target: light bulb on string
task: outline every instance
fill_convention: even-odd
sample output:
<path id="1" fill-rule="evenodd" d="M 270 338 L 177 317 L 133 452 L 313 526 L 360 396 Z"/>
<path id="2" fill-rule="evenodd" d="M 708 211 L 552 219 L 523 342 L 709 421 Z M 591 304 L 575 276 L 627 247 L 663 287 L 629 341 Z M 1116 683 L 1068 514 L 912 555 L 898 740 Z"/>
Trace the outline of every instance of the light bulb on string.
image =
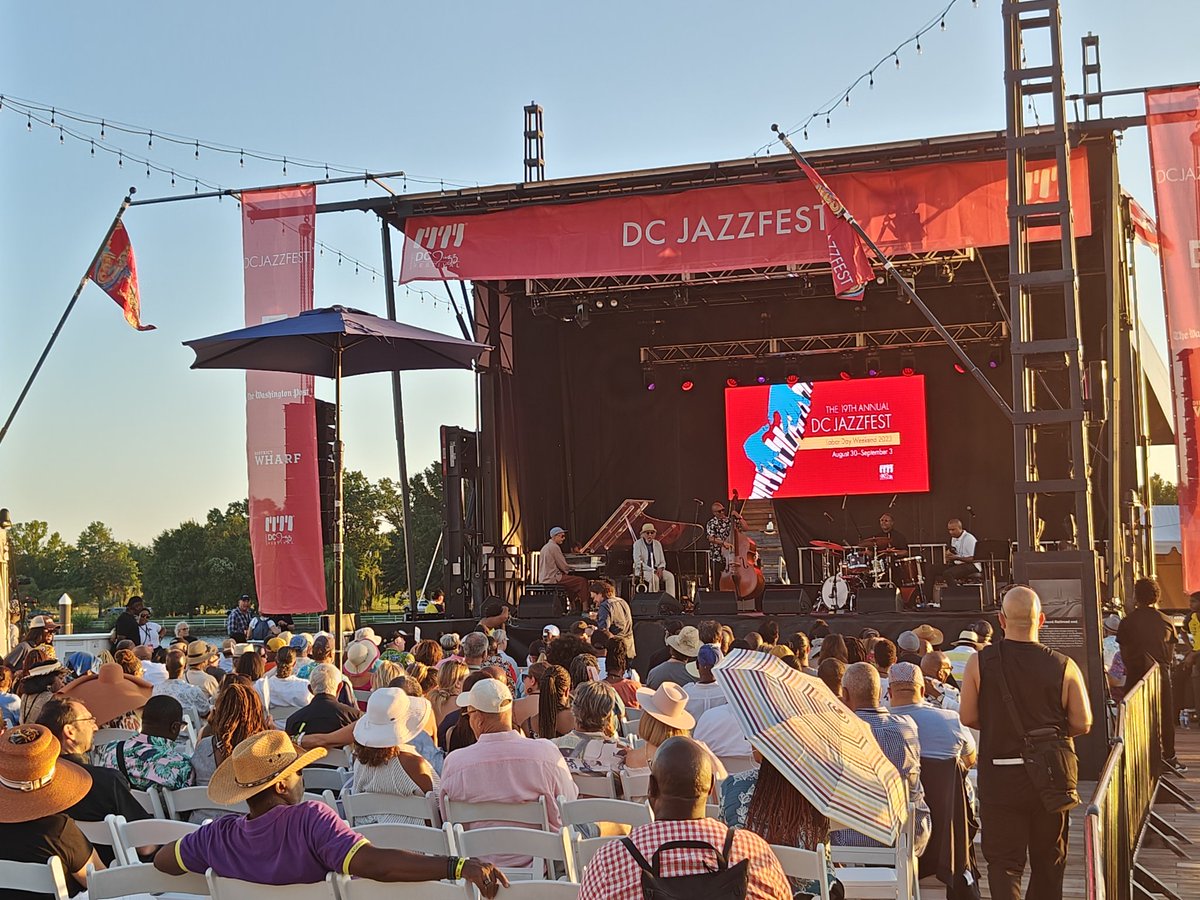
<path id="1" fill-rule="evenodd" d="M 874 81 L 873 74 L 874 70 L 872 69 L 869 73 L 869 88 L 872 89 L 874 88 Z"/>
<path id="2" fill-rule="evenodd" d="M 93 158 L 95 155 L 95 145 L 94 140 L 90 140 L 90 154 Z"/>
<path id="3" fill-rule="evenodd" d="M 901 61 L 898 54 L 894 54 L 894 58 L 896 70 L 901 68 Z"/>
<path id="4" fill-rule="evenodd" d="M 31 114 L 27 112 L 27 131 L 30 132 L 32 131 L 32 121 Z"/>
<path id="5" fill-rule="evenodd" d="M 244 168 L 244 150 L 239 150 L 239 166 Z"/>
<path id="6" fill-rule="evenodd" d="M 282 161 L 282 172 L 285 177 L 287 174 L 287 161 L 285 156 Z"/>
<path id="7" fill-rule="evenodd" d="M 917 37 L 915 47 L 917 54 L 920 55 L 923 53 L 923 50 L 919 37 Z"/>
<path id="8" fill-rule="evenodd" d="M 104 140 L 106 135 L 105 128 L 105 123 L 103 119 L 101 121 L 100 140 Z"/>
<path id="9" fill-rule="evenodd" d="M 53 107 L 51 110 L 50 125 L 53 126 L 56 124 L 55 110 Z"/>
<path id="10" fill-rule="evenodd" d="M 172 170 L 170 174 L 171 174 L 171 185 L 174 187 L 176 183 L 176 179 L 174 170 Z"/>
<path id="11" fill-rule="evenodd" d="M 198 140 L 195 144 L 194 157 L 197 161 L 199 158 L 199 145 Z"/>
<path id="12" fill-rule="evenodd" d="M 118 166 L 123 169 L 123 151 L 119 151 L 118 158 Z"/>
<path id="13" fill-rule="evenodd" d="M 63 145 L 65 143 L 64 136 L 64 132 L 62 126 L 59 126 L 60 136 L 60 145 Z"/>
<path id="14" fill-rule="evenodd" d="M 803 137 L 806 142 L 809 138 L 807 127 L 803 127 Z"/>
<path id="15" fill-rule="evenodd" d="M 849 92 L 847 92 L 844 98 L 845 105 L 848 106 L 850 105 L 850 96 Z"/>
<path id="16" fill-rule="evenodd" d="M 198 194 L 198 180 L 194 178 L 193 180 L 194 182 L 194 193 Z"/>
<path id="17" fill-rule="evenodd" d="M 147 163 L 146 168 L 146 175 L 147 179 L 151 177 L 151 171 L 149 163 Z"/>
<path id="18" fill-rule="evenodd" d="M 946 25 L 944 17 L 943 17 L 940 22 L 940 30 L 944 32 L 945 30 L 946 32 Z"/>
<path id="19" fill-rule="evenodd" d="M 152 129 L 149 133 L 148 142 L 148 148 L 153 148 L 153 133 Z"/>
<path id="20" fill-rule="evenodd" d="M 831 117 L 827 114 L 825 119 L 827 127 L 831 127 Z"/>

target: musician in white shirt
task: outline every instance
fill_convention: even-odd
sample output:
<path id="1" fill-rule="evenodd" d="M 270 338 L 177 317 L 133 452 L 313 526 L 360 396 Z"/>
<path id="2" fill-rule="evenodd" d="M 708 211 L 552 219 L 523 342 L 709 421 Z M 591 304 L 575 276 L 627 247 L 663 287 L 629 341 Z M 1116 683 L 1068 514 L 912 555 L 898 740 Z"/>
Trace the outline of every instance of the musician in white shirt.
<path id="1" fill-rule="evenodd" d="M 974 561 L 976 538 L 969 532 L 965 531 L 960 519 L 953 518 L 948 521 L 948 532 L 951 539 L 949 548 L 946 553 L 946 566 L 942 574 L 947 587 L 956 587 L 959 581 L 974 577 L 980 572 L 980 568 Z"/>
<path id="2" fill-rule="evenodd" d="M 663 590 L 672 597 L 676 596 L 676 584 L 674 575 L 666 569 L 665 555 L 661 543 L 655 538 L 656 530 L 654 525 L 647 522 L 642 526 L 640 539 L 635 541 L 633 551 L 633 575 L 636 580 L 642 578 L 651 592 Z"/>

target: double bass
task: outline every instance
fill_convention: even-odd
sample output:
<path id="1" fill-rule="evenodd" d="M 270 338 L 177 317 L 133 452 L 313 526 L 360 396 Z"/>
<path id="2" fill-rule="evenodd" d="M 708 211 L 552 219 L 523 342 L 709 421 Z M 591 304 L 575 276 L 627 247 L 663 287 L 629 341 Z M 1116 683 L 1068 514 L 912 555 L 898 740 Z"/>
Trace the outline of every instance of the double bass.
<path id="1" fill-rule="evenodd" d="M 758 563 L 756 542 L 742 530 L 740 510 L 745 507 L 743 500 L 737 514 L 733 514 L 733 506 L 739 502 L 738 493 L 735 489 L 730 505 L 732 525 L 730 545 L 725 551 L 725 569 L 721 576 L 719 586 L 720 590 L 733 591 L 738 601 L 753 600 L 758 605 L 765 591 L 765 584 L 762 570 Z"/>

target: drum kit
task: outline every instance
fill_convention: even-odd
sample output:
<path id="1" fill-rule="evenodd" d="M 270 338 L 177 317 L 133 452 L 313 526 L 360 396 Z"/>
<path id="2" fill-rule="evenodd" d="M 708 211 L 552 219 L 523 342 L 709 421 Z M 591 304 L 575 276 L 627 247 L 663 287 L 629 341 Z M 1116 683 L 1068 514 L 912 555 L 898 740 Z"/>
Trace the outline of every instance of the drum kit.
<path id="1" fill-rule="evenodd" d="M 908 550 L 891 547 L 888 537 L 871 537 L 856 545 L 843 545 L 832 541 L 812 540 L 809 545 L 821 551 L 823 580 L 818 604 L 813 611 L 834 612 L 848 612 L 855 609 L 858 591 L 868 588 L 900 588 L 906 603 L 915 602 L 915 596 L 921 593 L 924 582 L 924 559 L 920 556 L 910 556 Z"/>

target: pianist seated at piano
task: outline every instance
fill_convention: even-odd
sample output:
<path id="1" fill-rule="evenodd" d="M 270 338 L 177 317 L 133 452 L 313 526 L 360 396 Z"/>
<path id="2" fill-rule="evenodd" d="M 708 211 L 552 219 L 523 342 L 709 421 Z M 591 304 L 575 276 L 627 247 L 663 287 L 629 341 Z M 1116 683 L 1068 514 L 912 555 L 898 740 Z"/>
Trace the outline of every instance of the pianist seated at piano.
<path id="1" fill-rule="evenodd" d="M 676 585 L 674 575 L 666 569 L 666 560 L 661 542 L 656 539 L 657 530 L 654 524 L 647 522 L 641 527 L 640 538 L 633 545 L 633 574 L 635 589 L 639 589 L 643 586 L 652 593 L 664 590 L 672 597 L 676 596 Z"/>
<path id="2" fill-rule="evenodd" d="M 584 612 L 588 598 L 588 580 L 573 573 L 561 549 L 566 537 L 566 529 L 556 526 L 549 531 L 549 541 L 540 549 L 538 583 L 545 585 L 559 585 L 567 592 L 568 600 L 576 611 Z"/>

